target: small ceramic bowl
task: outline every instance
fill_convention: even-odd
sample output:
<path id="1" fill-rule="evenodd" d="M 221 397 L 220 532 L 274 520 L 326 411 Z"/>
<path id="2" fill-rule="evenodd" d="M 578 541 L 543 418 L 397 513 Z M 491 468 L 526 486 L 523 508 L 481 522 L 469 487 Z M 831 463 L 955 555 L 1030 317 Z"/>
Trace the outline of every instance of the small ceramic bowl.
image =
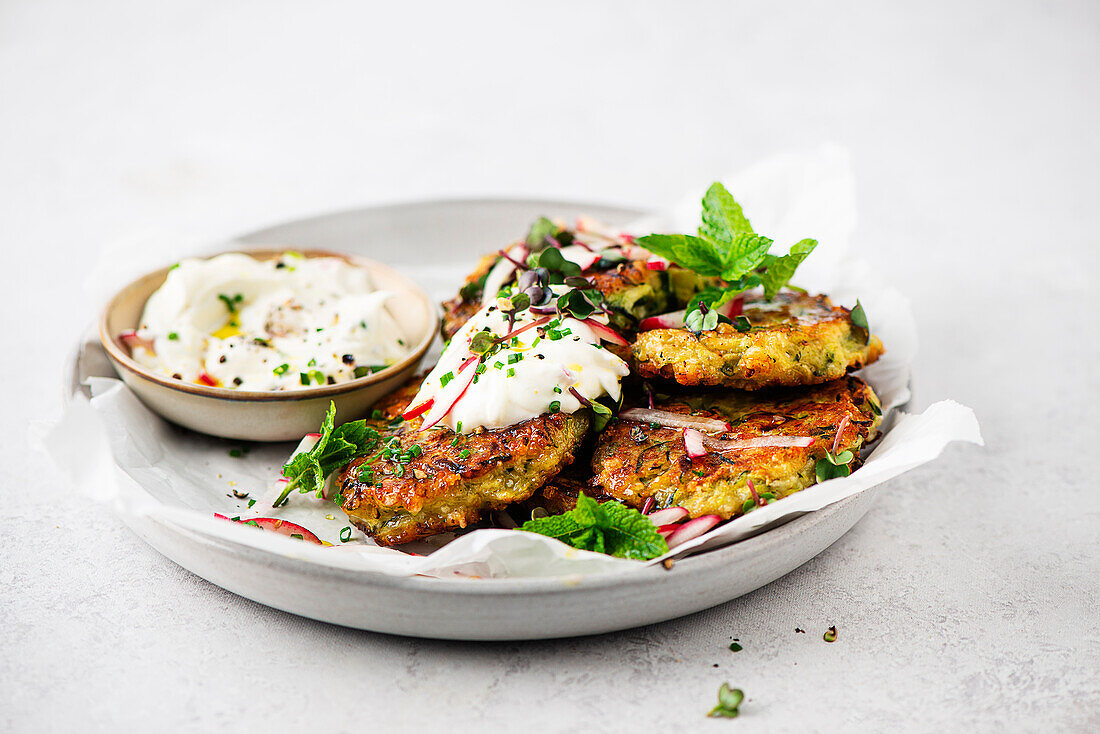
<path id="1" fill-rule="evenodd" d="M 227 438 L 252 441 L 298 440 L 305 434 L 317 430 L 332 400 L 336 403 L 338 422 L 362 418 L 371 404 L 398 387 L 414 374 L 438 332 L 439 320 L 435 305 L 421 288 L 395 270 L 376 261 L 334 252 L 315 250 L 302 252 L 307 257 L 337 257 L 369 271 L 375 287 L 395 293 L 389 310 L 411 340 L 414 347 L 403 360 L 379 372 L 343 383 L 276 392 L 239 390 L 186 383 L 156 374 L 133 360 L 119 335 L 137 327 L 147 299 L 165 282 L 169 266 L 135 280 L 114 296 L 101 315 L 98 327 L 100 339 L 118 375 L 148 407 L 171 422 L 202 433 Z M 275 258 L 287 249 L 233 249 L 261 260 Z"/>

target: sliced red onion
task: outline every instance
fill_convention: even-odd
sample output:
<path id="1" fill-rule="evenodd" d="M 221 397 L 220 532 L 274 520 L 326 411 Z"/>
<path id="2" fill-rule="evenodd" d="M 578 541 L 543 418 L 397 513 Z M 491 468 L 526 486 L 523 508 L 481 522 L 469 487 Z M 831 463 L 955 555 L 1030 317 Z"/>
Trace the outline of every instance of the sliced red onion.
<path id="1" fill-rule="evenodd" d="M 678 530 L 667 538 L 667 543 L 670 550 L 702 535 L 710 530 L 723 520 L 718 515 L 705 515 L 689 521 L 678 527 Z"/>
<path id="2" fill-rule="evenodd" d="M 654 423 L 665 427 L 678 428 L 691 428 L 708 433 L 724 432 L 730 430 L 730 423 L 720 420 L 682 414 L 657 409 L 641 408 L 632 408 L 620 413 L 620 418 L 646 423 Z"/>
<path id="3" fill-rule="evenodd" d="M 655 256 L 646 262 L 646 268 L 650 270 L 659 271 L 666 271 L 670 264 L 669 261 L 658 256 Z"/>
<path id="4" fill-rule="evenodd" d="M 689 516 L 689 512 L 684 507 L 673 507 L 653 512 L 646 516 L 656 525 L 661 526 L 671 525 L 681 522 Z"/>
<path id="5" fill-rule="evenodd" d="M 591 318 L 582 319 L 582 322 L 594 331 L 600 339 L 621 346 L 629 346 L 629 343 L 620 335 L 608 326 L 597 321 Z"/>
<path id="6" fill-rule="evenodd" d="M 529 307 L 529 310 L 534 313 L 541 314 L 553 314 L 557 312 L 557 305 L 546 305 L 544 306 L 533 306 Z"/>
<path id="7" fill-rule="evenodd" d="M 690 458 L 698 458 L 706 455 L 707 451 L 704 445 L 704 434 L 697 430 L 692 428 L 683 428 L 683 434 L 685 447 Z"/>
<path id="8" fill-rule="evenodd" d="M 766 448 L 806 448 L 812 446 L 815 441 L 814 437 L 806 436 L 764 436 L 746 439 L 723 440 L 707 436 L 703 438 L 707 445 L 718 451 L 747 449 Z"/>

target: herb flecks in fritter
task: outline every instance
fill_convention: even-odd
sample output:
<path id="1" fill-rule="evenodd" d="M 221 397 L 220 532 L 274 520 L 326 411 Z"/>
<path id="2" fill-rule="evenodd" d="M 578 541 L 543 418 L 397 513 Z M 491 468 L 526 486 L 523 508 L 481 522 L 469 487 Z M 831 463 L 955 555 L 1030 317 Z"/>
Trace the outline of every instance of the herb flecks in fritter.
<path id="1" fill-rule="evenodd" d="M 601 491 L 639 509 L 652 496 L 659 508 L 683 506 L 694 517 L 713 514 L 728 519 L 769 501 L 766 494 L 779 499 L 817 483 L 816 464 L 828 452 L 850 451 L 857 466 L 860 446 L 875 436 L 880 419 L 877 396 L 862 380 L 850 376 L 824 385 L 753 393 L 725 390 L 690 391 L 655 402 L 658 410 L 730 422 L 731 429 L 714 438 L 721 440 L 741 440 L 767 436 L 813 437 L 811 446 L 775 446 L 724 451 L 716 450 L 692 458 L 685 445 L 683 430 L 623 419 L 613 420 L 600 436 L 592 460 L 595 486 Z"/>
<path id="2" fill-rule="evenodd" d="M 695 333 L 687 329 L 654 329 L 640 334 L 631 348 L 635 370 L 642 377 L 662 377 L 687 386 L 723 386 L 750 390 L 773 386 L 818 384 L 838 379 L 847 373 L 876 361 L 883 351 L 882 342 L 858 324 L 849 309 L 834 306 L 826 296 L 813 296 L 787 291 L 770 300 L 759 297 L 746 297 L 740 317 L 744 324 L 718 324 L 713 330 Z"/>
<path id="3" fill-rule="evenodd" d="M 343 507 L 352 522 L 381 545 L 396 545 L 450 530 L 460 530 L 477 522 L 483 513 L 525 500 L 570 462 L 590 423 L 587 410 L 573 414 L 545 414 L 503 429 L 484 430 L 462 436 L 440 426 L 420 433 L 421 417 L 400 423 L 391 434 L 391 454 L 370 461 L 368 456 L 351 462 L 342 471 L 337 481 L 345 499 Z M 380 422 L 399 414 L 418 389 L 421 378 L 417 378 L 379 403 L 375 412 Z"/>

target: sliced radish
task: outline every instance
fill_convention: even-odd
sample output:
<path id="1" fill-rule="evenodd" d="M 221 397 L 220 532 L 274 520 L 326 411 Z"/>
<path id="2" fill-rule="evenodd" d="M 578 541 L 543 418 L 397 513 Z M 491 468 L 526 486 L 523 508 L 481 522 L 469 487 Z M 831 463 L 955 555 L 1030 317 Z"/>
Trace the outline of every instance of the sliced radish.
<path id="1" fill-rule="evenodd" d="M 295 523 L 275 518 L 244 518 L 235 520 L 215 512 L 215 517 L 235 522 L 239 524 L 257 526 L 263 530 L 286 536 L 300 536 L 300 540 L 319 545 L 323 545 L 322 541 L 313 533 L 307 529 Z"/>
<path id="2" fill-rule="evenodd" d="M 594 252 L 586 246 L 578 245 L 573 247 L 561 248 L 560 252 L 565 259 L 574 263 L 580 268 L 582 272 L 591 268 L 602 256 L 598 253 Z"/>
<path id="3" fill-rule="evenodd" d="M 677 527 L 679 528 L 667 538 L 667 543 L 670 550 L 686 542 L 694 539 L 702 535 L 710 530 L 723 520 L 718 515 L 705 515 L 689 521 Z"/>
<path id="4" fill-rule="evenodd" d="M 707 451 L 704 445 L 704 434 L 697 430 L 692 428 L 684 428 L 683 432 L 684 442 L 688 455 L 692 458 L 697 458 L 706 455 Z"/>
<path id="5" fill-rule="evenodd" d="M 832 449 L 831 453 L 836 456 L 843 433 L 850 421 L 849 415 L 845 415 L 840 422 L 837 428 L 837 432 L 832 445 Z"/>
<path id="6" fill-rule="evenodd" d="M 437 394 L 432 406 L 425 415 L 419 431 L 424 431 L 430 429 L 446 416 L 463 395 L 472 383 L 476 373 L 476 369 L 468 367 L 464 370 L 460 369 L 458 375 Z"/>
<path id="7" fill-rule="evenodd" d="M 481 302 L 482 307 L 488 306 L 495 302 L 498 292 L 508 281 L 517 268 L 515 264 L 506 257 L 502 257 L 487 274 Z M 528 249 L 520 244 L 508 249 L 509 256 L 514 249 L 520 261 L 527 258 Z"/>
<path id="8" fill-rule="evenodd" d="M 681 522 L 689 516 L 689 512 L 684 507 L 673 507 L 654 512 L 646 516 L 656 525 L 661 526 L 671 525 Z"/>
<path id="9" fill-rule="evenodd" d="M 647 331 L 657 329 L 666 329 L 683 328 L 686 311 L 683 310 L 649 317 L 647 317 L 640 322 L 639 331 Z"/>
<path id="10" fill-rule="evenodd" d="M 654 498 L 651 496 L 646 498 L 640 511 L 644 515 L 649 515 L 652 509 L 655 504 Z"/>
<path id="11" fill-rule="evenodd" d="M 220 383 L 206 372 L 202 371 L 196 379 L 197 383 L 213 387 L 217 387 Z"/>
<path id="12" fill-rule="evenodd" d="M 307 433 L 301 440 L 299 444 L 289 458 L 288 462 L 300 454 L 309 452 L 315 447 L 321 438 L 321 434 L 317 433 Z"/>
<path id="13" fill-rule="evenodd" d="M 708 436 L 704 438 L 705 444 L 718 451 L 765 448 L 807 448 L 814 444 L 816 438 L 808 436 L 765 436 L 747 439 L 722 440 Z"/>
<path id="14" fill-rule="evenodd" d="M 639 326 L 640 331 L 646 331 L 661 328 L 683 328 L 685 324 L 686 310 L 680 310 L 643 319 Z M 741 314 L 743 309 L 743 298 L 739 297 L 717 307 L 717 311 L 722 315 L 731 319 Z"/>
<path id="15" fill-rule="evenodd" d="M 655 256 L 646 262 L 646 268 L 650 270 L 659 271 L 666 271 L 670 264 L 669 261 L 658 256 Z"/>
<path id="16" fill-rule="evenodd" d="M 664 427 L 679 428 L 690 428 L 709 433 L 716 433 L 731 430 L 728 422 L 719 420 L 676 413 L 657 409 L 641 408 L 630 408 L 619 415 L 623 419 L 646 423 L 654 423 Z"/>
<path id="17" fill-rule="evenodd" d="M 430 397 L 416 406 L 411 406 L 402 413 L 402 417 L 406 420 L 410 420 L 422 414 L 428 410 L 434 402 L 434 398 Z"/>
<path id="18" fill-rule="evenodd" d="M 119 338 L 132 352 L 135 348 L 140 347 L 150 352 L 154 352 L 154 341 L 143 337 L 139 336 L 137 332 L 133 330 L 128 330 L 120 333 Z"/>
<path id="19" fill-rule="evenodd" d="M 591 318 L 582 319 L 582 322 L 594 331 L 600 339 L 621 346 L 629 346 L 629 343 L 620 335 L 608 326 L 597 321 Z"/>

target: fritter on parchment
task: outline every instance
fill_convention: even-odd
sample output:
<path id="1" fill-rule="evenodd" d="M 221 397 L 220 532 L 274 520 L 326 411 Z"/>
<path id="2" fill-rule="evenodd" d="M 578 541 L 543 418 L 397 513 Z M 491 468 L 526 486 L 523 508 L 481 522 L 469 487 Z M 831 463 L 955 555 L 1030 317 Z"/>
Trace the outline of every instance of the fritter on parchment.
<path id="1" fill-rule="evenodd" d="M 572 461 L 575 450 L 589 427 L 588 412 L 545 414 L 504 429 L 484 430 L 460 436 L 440 426 L 418 434 L 421 417 L 394 423 L 419 389 L 423 376 L 419 376 L 375 405 L 382 416 L 369 422 L 390 437 L 390 456 L 361 457 L 349 463 L 336 478 L 345 499 L 343 507 L 352 523 L 382 545 L 394 545 L 469 526 L 479 520 L 483 512 L 525 500 Z"/>
<path id="2" fill-rule="evenodd" d="M 728 421 L 733 429 L 715 438 L 741 440 L 764 436 L 814 437 L 814 444 L 808 447 L 772 447 L 714 450 L 694 459 L 687 454 L 682 430 L 615 418 L 600 436 L 591 462 L 599 490 L 631 506 L 641 508 L 647 497 L 653 497 L 658 508 L 682 506 L 694 517 L 713 513 L 726 519 L 742 513 L 743 504 L 753 496 L 747 484 L 751 478 L 758 493 L 771 493 L 778 499 L 816 483 L 815 465 L 833 446 L 838 427 L 848 417 L 835 452 L 851 451 L 854 456 L 852 470 L 859 465 L 858 449 L 875 435 L 880 419 L 879 401 L 867 384 L 852 375 L 823 385 L 748 393 L 735 390 L 693 390 L 659 401 L 653 406 L 660 410 Z"/>
<path id="3" fill-rule="evenodd" d="M 751 390 L 774 386 L 808 385 L 828 382 L 876 361 L 883 352 L 882 341 L 854 323 L 849 309 L 833 306 L 828 297 L 783 291 L 767 302 L 762 296 L 746 296 L 742 312 L 750 328 L 742 332 L 733 324 L 722 323 L 714 330 L 695 333 L 686 329 L 655 329 L 639 334 L 632 348 L 635 372 L 642 377 L 662 377 L 686 386 L 723 386 Z"/>

